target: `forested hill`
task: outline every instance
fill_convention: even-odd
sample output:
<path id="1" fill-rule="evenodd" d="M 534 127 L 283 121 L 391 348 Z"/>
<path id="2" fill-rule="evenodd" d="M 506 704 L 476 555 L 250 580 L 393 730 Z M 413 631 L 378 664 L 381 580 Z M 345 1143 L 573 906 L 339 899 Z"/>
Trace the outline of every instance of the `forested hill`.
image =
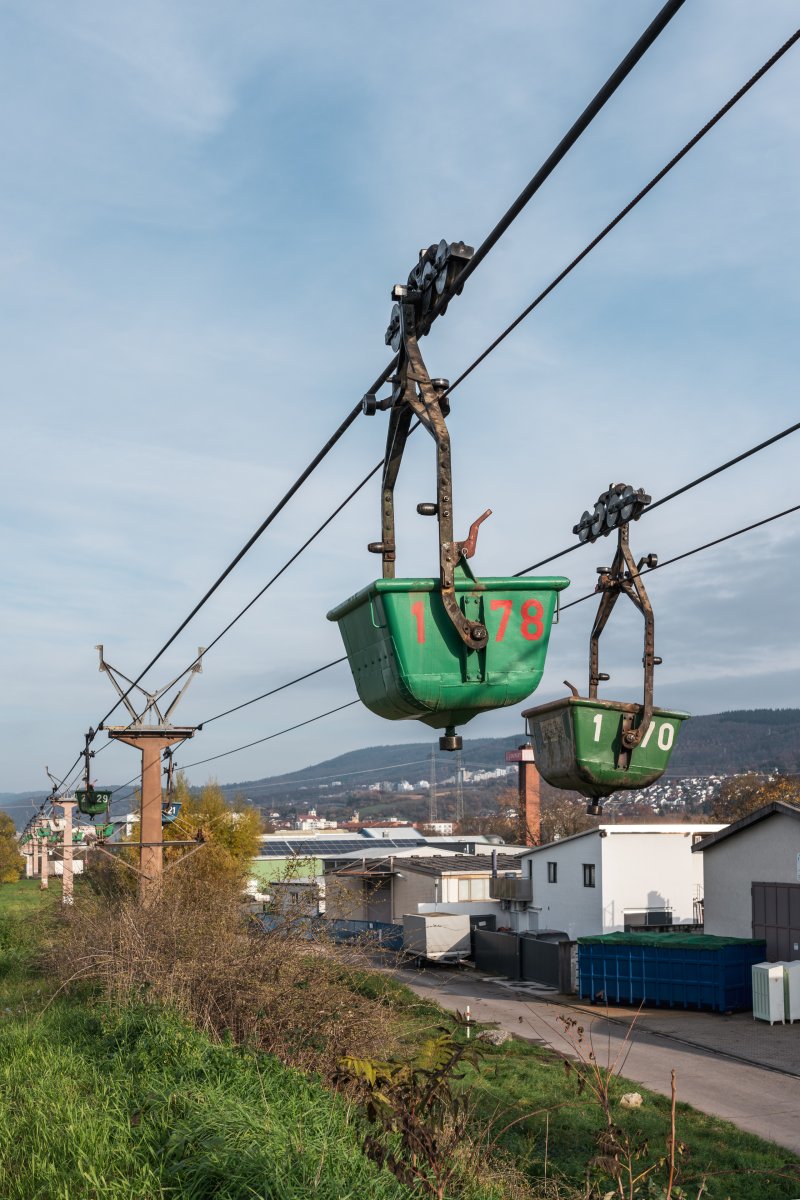
<path id="1" fill-rule="evenodd" d="M 777 770 L 783 773 L 800 773 L 800 709 L 758 709 L 733 711 L 697 717 L 687 722 L 682 731 L 673 755 L 671 768 L 686 775 L 703 774 L 729 774 L 747 771 L 763 772 Z"/>
<path id="2" fill-rule="evenodd" d="M 761 709 L 728 712 L 691 718 L 682 729 L 670 765 L 670 776 L 723 775 L 748 771 L 765 772 L 773 770 L 800 774 L 800 709 Z M 405 778 L 414 781 L 430 776 L 431 745 L 435 743 L 432 733 L 429 740 L 369 747 L 350 752 L 290 773 L 222 785 L 228 795 L 251 792 L 265 803 L 271 793 L 277 796 L 291 783 L 339 779 L 347 789 L 379 780 L 397 782 Z M 469 770 L 502 766 L 505 751 L 521 744 L 520 733 L 498 738 L 464 738 L 463 765 Z M 0 810 L 7 808 L 19 824 L 31 813 L 18 808 L 21 802 L 33 806 L 32 793 L 13 794 L 0 792 Z M 454 772 L 454 755 L 436 752 L 436 778 L 441 781 Z M 36 804 L 45 796 L 40 791 L 34 795 Z"/>
<path id="3" fill-rule="evenodd" d="M 737 711 L 694 717 L 683 726 L 670 765 L 670 774 L 686 776 L 732 774 L 746 771 L 800 773 L 800 709 L 761 709 Z M 271 783 L 279 791 L 282 784 L 341 776 L 344 786 L 355 786 L 361 778 L 365 783 L 379 779 L 391 780 L 427 778 L 430 772 L 431 740 L 363 748 L 320 762 L 296 772 L 226 785 L 233 792 Z M 520 734 L 499 738 L 470 738 L 465 730 L 463 762 L 466 769 L 494 768 L 503 764 L 505 751 L 521 744 Z M 436 751 L 437 777 L 441 779 L 454 770 L 454 756 Z"/>

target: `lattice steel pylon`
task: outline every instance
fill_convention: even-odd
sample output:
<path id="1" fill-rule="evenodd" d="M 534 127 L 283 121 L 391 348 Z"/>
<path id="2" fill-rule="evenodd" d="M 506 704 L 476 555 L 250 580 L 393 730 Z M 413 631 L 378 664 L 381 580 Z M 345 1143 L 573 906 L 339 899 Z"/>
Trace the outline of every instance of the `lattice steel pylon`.
<path id="1" fill-rule="evenodd" d="M 463 780 L 463 772 L 462 755 L 460 749 L 456 753 L 456 822 L 463 822 L 465 814 L 464 809 Z"/>
<path id="2" fill-rule="evenodd" d="M 436 821 L 438 817 L 437 794 L 435 747 L 431 745 L 430 789 L 429 794 L 429 822 L 432 823 Z"/>

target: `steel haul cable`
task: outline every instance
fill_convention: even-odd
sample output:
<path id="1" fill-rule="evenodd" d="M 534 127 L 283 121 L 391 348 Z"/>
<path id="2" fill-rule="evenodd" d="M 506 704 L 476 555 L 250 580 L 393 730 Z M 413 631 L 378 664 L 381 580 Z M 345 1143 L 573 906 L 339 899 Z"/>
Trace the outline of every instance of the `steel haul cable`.
<path id="1" fill-rule="evenodd" d="M 590 103 L 483 242 L 470 263 L 459 275 L 454 284 L 454 292 L 460 292 L 464 283 L 517 218 L 552 172 L 589 126 L 683 5 L 686 0 L 668 0 Z M 102 726 L 162 656 L 248 552 L 362 412 L 360 400 L 350 411 L 338 428 L 192 610 L 139 674 L 125 693 L 102 718 L 97 726 Z M 377 392 L 390 377 L 398 360 L 396 355 L 371 386 L 369 392 Z M 79 755 L 60 781 L 61 786 L 81 759 Z M 453 295 L 440 299 L 440 306 L 450 301 Z"/>
<path id="2" fill-rule="evenodd" d="M 670 501 L 760 452 L 800 429 L 800 421 L 739 454 L 675 489 L 646 508 L 642 514 L 644 516 L 653 509 Z M 198 724 L 198 728 L 269 696 L 293 686 L 318 673 L 346 661 L 346 655 L 311 671 L 273 689 L 203 721 Z M 581 547 L 587 543 L 576 542 L 569 547 L 532 567 L 516 573 L 514 577 L 520 577 L 543 564 Z"/>
<path id="3" fill-rule="evenodd" d="M 665 560 L 652 567 L 645 568 L 630 578 L 637 578 L 662 569 L 667 566 L 683 560 L 696 554 L 709 549 L 796 512 L 800 511 L 800 505 L 796 505 L 758 521 Z M 561 612 L 594 597 L 598 594 L 594 591 L 561 606 Z"/>
<path id="4" fill-rule="evenodd" d="M 634 198 L 572 261 L 535 299 L 457 378 L 447 391 L 453 391 L 516 328 L 558 285 L 621 221 L 688 153 L 731 109 L 783 56 L 800 38 L 800 30 L 797 30 L 747 82 L 698 132 Z M 188 623 L 213 592 L 260 536 L 289 499 L 313 470 L 355 419 L 361 407 L 357 405 L 351 412 L 336 432 L 306 471 L 250 540 L 175 633 L 151 661 L 134 683 L 138 683 Z M 336 511 L 338 513 L 349 501 L 383 465 L 382 461 L 374 467 Z M 518 573 L 522 575 L 577 548 L 577 544 L 541 562 Z M 725 468 L 723 467 L 680 489 L 673 495 L 661 499 L 657 504 L 663 503 L 707 478 Z M 392 362 L 371 390 L 376 391 L 389 376 L 394 364 Z M 794 426 L 763 445 L 767 445 L 797 428 Z M 66 779 L 80 760 L 80 755 L 63 778 Z M 118 705 L 116 704 L 103 719 L 102 725 Z M 749 455 L 745 454 L 731 461 L 730 465 Z M 323 527 L 305 544 L 310 544 Z M 255 603 L 256 597 L 247 607 Z M 219 641 L 220 633 L 214 642 Z M 753 453 L 762 446 L 748 453 Z M 238 620 L 238 615 L 231 624 Z M 297 553 L 301 553 L 305 546 Z M 333 519 L 334 513 L 329 520 Z"/>
<path id="5" fill-rule="evenodd" d="M 279 731 L 241 746 L 194 762 L 182 765 L 181 769 L 185 769 L 216 760 L 252 747 L 298 729 L 351 707 L 362 702 L 357 699 L 346 703 Z"/>
<path id="6" fill-rule="evenodd" d="M 751 89 L 783 56 L 800 38 L 798 29 L 781 47 L 651 180 L 583 250 L 563 269 L 510 326 L 462 372 L 444 394 L 449 394 L 522 322 L 621 221 Z M 349 502 L 384 465 L 383 458 L 370 471 L 328 519 L 254 598 L 214 640 L 213 645 L 266 590 Z M 798 423 L 691 482 L 651 505 L 648 512 L 779 440 L 800 428 Z M 579 548 L 581 543 L 576 543 L 516 573 L 520 577 Z M 409 432 L 419 427 L 416 423 Z"/>
<path id="7" fill-rule="evenodd" d="M 798 504 L 681 553 L 663 561 L 656 566 L 640 571 L 642 576 L 676 563 L 792 514 L 800 511 L 800 504 Z M 182 765 L 180 769 L 187 769 L 223 758 L 264 743 L 333 715 L 361 703 L 356 699 L 269 735 L 212 756 Z M 597 592 L 591 592 L 562 606 L 561 613 L 596 596 Z M 127 783 L 115 788 L 114 792 L 124 789 L 139 777 L 135 776 Z M 682 493 L 686 488 L 681 488 L 670 494 L 664 501 Z M 743 459 L 746 454 L 731 460 L 730 465 Z M 298 682 L 317 672 L 312 672 L 292 682 Z M 718 472 L 711 471 L 701 478 L 709 478 Z M 773 443 L 775 439 L 769 439 L 762 447 Z"/>
<path id="8" fill-rule="evenodd" d="M 637 194 L 564 269 L 481 353 L 453 382 L 443 395 L 447 395 L 463 382 L 542 302 L 605 238 L 707 134 L 800 39 L 799 28 L 783 44 L 739 90 L 682 148 Z"/>
<path id="9" fill-rule="evenodd" d="M 665 496 L 647 506 L 640 516 L 645 515 L 734 466 L 742 462 L 790 435 L 800 430 L 800 421 L 785 429 L 669 493 Z M 515 577 L 520 577 L 568 554 L 588 543 L 576 542 L 562 550 L 516 573 Z"/>
<path id="10" fill-rule="evenodd" d="M 642 576 L 676 563 L 787 516 L 800 511 L 800 504 L 798 504 L 674 556 L 655 566 L 641 571 Z M 267 736 L 209 757 L 182 765 L 181 769 L 187 769 L 231 755 L 273 739 L 344 710 L 361 702 L 354 700 Z M 596 591 L 585 595 L 561 607 L 561 612 L 596 596 Z"/>
<path id="11" fill-rule="evenodd" d="M 783 430 L 675 489 L 649 506 L 642 515 L 684 494 L 691 489 L 703 483 L 771 446 L 800 429 L 800 423 L 796 423 Z M 198 729 L 202 726 L 294 685 L 320 672 L 343 662 L 345 658 L 339 658 L 245 702 L 205 720 L 199 724 Z M 576 549 L 585 543 L 577 543 L 518 573 L 517 577 L 526 574 L 540 566 Z M 730 538 L 795 511 L 794 509 L 789 509 L 754 525 L 719 539 L 708 545 L 715 545 Z M 591 593 L 586 596 L 562 606 L 562 611 L 588 598 L 596 593 Z M 49 796 L 31 820 L 37 819 L 50 801 Z M 126 783 L 114 789 L 115 792 L 123 789 L 137 780 L 138 774 Z M 677 559 L 664 561 L 660 566 L 665 566 Z M 107 748 L 110 743 L 106 743 L 97 753 Z M 687 553 L 692 554 L 699 551 L 695 550 Z"/>

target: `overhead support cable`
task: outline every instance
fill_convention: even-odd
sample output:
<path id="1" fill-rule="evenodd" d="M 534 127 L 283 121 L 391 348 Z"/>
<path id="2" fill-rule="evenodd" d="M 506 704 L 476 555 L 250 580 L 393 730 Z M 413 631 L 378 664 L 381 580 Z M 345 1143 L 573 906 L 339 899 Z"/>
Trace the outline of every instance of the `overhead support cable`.
<path id="1" fill-rule="evenodd" d="M 354 422 L 361 411 L 360 402 L 350 412 L 338 428 L 291 486 L 186 617 L 139 674 L 125 693 L 127 697 L 183 631 L 263 534 Z M 123 700 L 122 696 L 103 717 L 99 724 L 101 728 Z M 390 372 L 390 368 L 379 377 L 373 386 L 375 390 L 382 386 Z"/>
<path id="2" fill-rule="evenodd" d="M 796 512 L 800 511 L 800 504 L 789 508 L 705 543 L 688 551 L 686 551 L 660 562 L 656 565 L 639 571 L 633 578 L 644 576 L 716 546 Z M 598 593 L 594 591 L 560 606 L 562 613 L 572 607 L 595 597 Z"/>
<path id="3" fill-rule="evenodd" d="M 187 769 L 222 758 L 263 743 L 303 727 L 351 707 L 361 703 L 360 699 L 356 699 L 277 732 L 243 745 L 210 757 L 187 764 L 181 764 L 180 769 Z"/>
<path id="4" fill-rule="evenodd" d="M 685 0 L 671 0 L 661 11 L 553 153 L 533 178 L 456 279 L 454 288 L 460 291 L 466 279 L 489 252 L 564 154 L 577 139 L 620 83 L 682 5 Z M 705 135 L 800 38 L 799 29 L 783 45 L 650 182 L 516 319 L 450 386 L 446 394 L 453 391 L 558 285 Z M 199 611 L 349 428 L 362 410 L 360 401 L 348 414 L 336 431 L 190 613 L 138 676 L 126 695 L 138 684 Z M 368 391 L 375 394 L 390 377 L 398 360 L 396 355 Z M 370 471 L 338 509 L 337 514 L 383 465 L 383 460 Z M 105 715 L 99 724 L 103 726 L 122 700 L 121 698 Z M 80 759 L 64 775 L 65 780 Z"/>
<path id="5" fill-rule="evenodd" d="M 617 215 L 538 295 L 527 307 L 453 382 L 442 394 L 450 395 L 505 339 L 591 252 L 685 156 L 782 57 L 800 38 L 798 29 L 776 52 L 684 146 Z M 800 426 L 793 425 L 760 445 L 710 472 L 650 506 L 649 511 L 722 471 L 797 430 Z M 580 548 L 581 543 L 574 543 L 517 573 L 517 577 L 527 574 Z M 384 464 L 383 458 L 360 483 L 360 489 Z M 409 430 L 409 436 L 419 427 L 417 422 Z"/>
<path id="6" fill-rule="evenodd" d="M 664 6 L 554 150 L 486 238 L 455 281 L 454 289 L 460 292 L 466 280 L 484 259 L 608 101 L 686 0 L 669 0 Z M 337 429 L 187 616 L 133 682 L 126 695 L 140 682 L 240 562 L 363 411 L 360 400 L 350 411 Z M 375 394 L 390 377 L 398 361 L 396 354 L 367 391 Z M 103 726 L 121 702 L 121 698 L 105 715 L 98 724 Z M 450 297 L 442 297 L 439 303 L 445 307 Z"/>
<path id="7" fill-rule="evenodd" d="M 716 125 L 787 52 L 800 38 L 799 28 L 727 102 L 592 240 L 481 353 L 450 385 L 442 394 L 447 396 L 457 387 L 484 361 L 617 226 Z"/>
<path id="8" fill-rule="evenodd" d="M 776 443 L 800 429 L 800 422 L 798 422 L 683 485 L 647 506 L 641 514 L 640 519 L 660 506 L 669 502 L 683 494 Z M 515 577 L 523 576 L 574 551 L 582 546 L 590 543 L 575 542 L 564 549 L 516 573 Z"/>
<path id="9" fill-rule="evenodd" d="M 180 678 L 194 667 L 235 625 L 274 584 L 340 513 L 383 465 L 382 461 L 361 481 L 323 522 L 253 597 L 203 649 L 203 654 L 197 658 L 185 669 Z"/>
<path id="10" fill-rule="evenodd" d="M 455 280 L 454 291 L 459 290 L 496 244 L 585 131 L 683 5 L 684 0 L 668 0 L 651 23 L 561 140 L 553 151 L 474 253 Z M 434 309 L 434 313 L 446 305 L 447 299 L 443 296 Z"/>
<path id="11" fill-rule="evenodd" d="M 198 723 L 196 729 L 201 730 L 208 724 L 231 714 L 282 691 L 348 660 L 345 655 L 296 678 L 244 702 L 217 714 Z"/>

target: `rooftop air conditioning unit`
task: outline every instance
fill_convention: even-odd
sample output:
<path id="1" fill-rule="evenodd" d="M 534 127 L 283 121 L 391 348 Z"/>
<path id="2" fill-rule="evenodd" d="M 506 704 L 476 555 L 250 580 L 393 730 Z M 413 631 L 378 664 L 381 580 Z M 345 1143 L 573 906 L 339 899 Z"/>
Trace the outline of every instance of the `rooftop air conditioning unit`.
<path id="1" fill-rule="evenodd" d="M 785 1024 L 784 977 L 783 964 L 764 962 L 752 965 L 753 1015 L 755 1019 L 768 1020 L 771 1025 L 778 1021 Z"/>

